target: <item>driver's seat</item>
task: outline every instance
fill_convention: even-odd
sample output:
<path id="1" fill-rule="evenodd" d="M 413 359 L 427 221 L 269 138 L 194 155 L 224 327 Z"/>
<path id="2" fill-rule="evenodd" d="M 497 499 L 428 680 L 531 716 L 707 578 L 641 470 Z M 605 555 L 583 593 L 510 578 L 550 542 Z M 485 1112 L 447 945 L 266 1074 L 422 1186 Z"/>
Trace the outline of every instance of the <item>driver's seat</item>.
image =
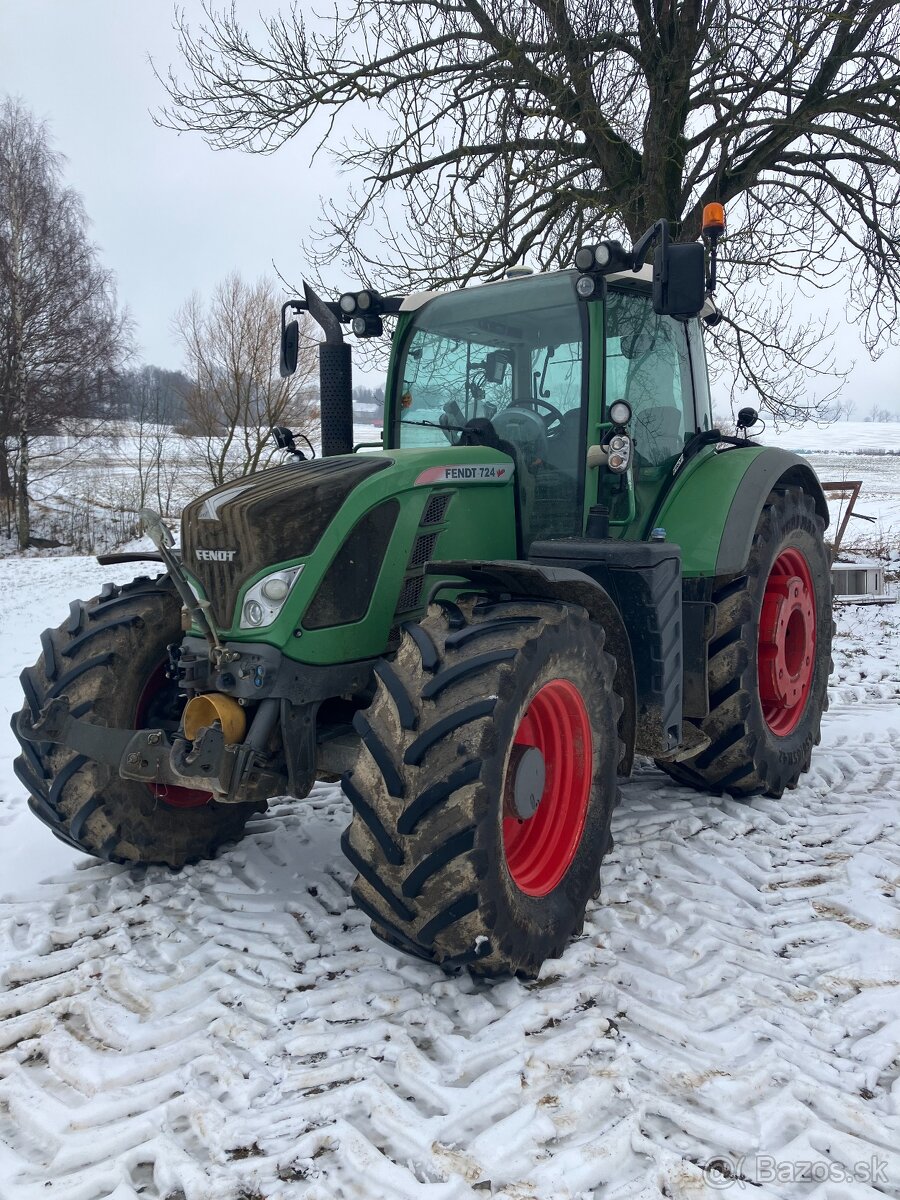
<path id="1" fill-rule="evenodd" d="M 556 431 L 548 435 L 546 461 L 558 470 L 570 475 L 573 479 L 577 479 L 579 463 L 579 449 L 581 430 L 581 409 L 575 408 L 563 413 L 561 424 Z"/>

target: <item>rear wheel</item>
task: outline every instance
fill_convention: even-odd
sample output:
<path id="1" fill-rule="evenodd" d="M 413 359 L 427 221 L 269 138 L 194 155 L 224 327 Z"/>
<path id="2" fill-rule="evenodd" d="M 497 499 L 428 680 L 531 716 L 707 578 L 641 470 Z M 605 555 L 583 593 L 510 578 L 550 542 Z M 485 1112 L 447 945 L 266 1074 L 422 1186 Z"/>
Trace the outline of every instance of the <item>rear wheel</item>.
<path id="1" fill-rule="evenodd" d="M 480 972 L 535 974 L 545 959 L 557 956 L 582 926 L 586 903 L 598 891 L 600 862 L 609 846 L 620 748 L 616 727 L 622 704 L 612 689 L 616 663 L 603 649 L 603 634 L 582 609 L 551 603 L 471 601 L 433 606 L 421 624 L 407 626 L 396 658 L 377 667 L 378 687 L 371 707 L 355 719 L 363 744 L 355 770 L 343 781 L 354 812 L 342 843 L 358 874 L 352 893 L 382 939 L 445 967 L 465 964 Z"/>
<path id="2" fill-rule="evenodd" d="M 20 676 L 28 708 L 35 718 L 48 700 L 64 694 L 74 716 L 111 727 L 160 728 L 173 732 L 178 726 L 182 704 L 175 684 L 167 679 L 168 645 L 181 639 L 180 601 L 167 577 L 138 579 L 123 587 L 106 585 L 99 596 L 87 602 L 73 601 L 68 622 L 41 635 L 43 653 L 37 664 Z M 58 744 L 21 742 L 22 752 L 15 762 L 15 773 L 31 793 L 30 808 L 64 842 L 87 853 L 118 863 L 160 863 L 175 867 L 213 855 L 221 844 L 239 839 L 249 815 L 264 805 L 217 805 L 206 791 L 160 785 L 151 786 L 120 778 L 114 770 Z"/>
<path id="3" fill-rule="evenodd" d="M 823 523 L 810 496 L 799 488 L 791 487 L 770 494 L 759 520 L 746 573 L 735 579 L 717 581 L 713 594 L 717 621 L 708 659 L 709 716 L 694 723 L 709 742 L 694 758 L 680 763 L 658 763 L 675 781 L 703 790 L 742 796 L 761 792 L 775 796 L 794 786 L 809 766 L 813 746 L 819 742 L 821 718 L 827 706 L 827 683 L 831 668 L 832 631 L 830 561 L 823 537 Z"/>

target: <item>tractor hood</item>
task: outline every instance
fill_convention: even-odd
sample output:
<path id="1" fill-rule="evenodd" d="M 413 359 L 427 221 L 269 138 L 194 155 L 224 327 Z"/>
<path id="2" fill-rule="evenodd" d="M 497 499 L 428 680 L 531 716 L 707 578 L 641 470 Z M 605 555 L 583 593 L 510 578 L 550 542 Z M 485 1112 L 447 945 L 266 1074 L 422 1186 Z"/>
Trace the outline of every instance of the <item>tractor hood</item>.
<path id="1" fill-rule="evenodd" d="M 299 662 L 326 664 L 358 660 L 383 654 L 396 626 L 422 612 L 428 596 L 428 563 L 469 558 L 508 558 L 517 555 L 515 463 L 500 450 L 484 447 L 452 447 L 448 445 L 342 456 L 285 465 L 220 486 L 195 500 L 184 511 L 182 529 L 183 566 L 210 605 L 212 619 L 223 639 L 264 642 Z M 269 573 L 300 567 L 284 605 L 268 624 L 241 623 L 247 596 Z"/>
<path id="2" fill-rule="evenodd" d="M 185 568 L 198 580 L 211 603 L 214 620 L 221 629 L 231 625 L 238 594 L 246 581 L 272 564 L 311 554 L 350 492 L 363 480 L 391 465 L 391 458 L 370 455 L 338 457 L 280 466 L 220 486 L 204 494 L 183 509 L 181 549 Z"/>

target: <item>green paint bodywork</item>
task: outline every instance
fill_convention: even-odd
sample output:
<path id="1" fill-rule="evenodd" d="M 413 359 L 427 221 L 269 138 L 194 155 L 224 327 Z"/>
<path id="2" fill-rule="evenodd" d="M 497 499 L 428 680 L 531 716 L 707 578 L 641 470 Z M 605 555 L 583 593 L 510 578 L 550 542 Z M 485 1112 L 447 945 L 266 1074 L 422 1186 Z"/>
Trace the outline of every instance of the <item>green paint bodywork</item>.
<path id="1" fill-rule="evenodd" d="M 682 572 L 684 577 L 710 576 L 716 574 L 716 562 L 732 500 L 740 482 L 753 461 L 767 450 L 761 447 L 717 452 L 709 446 L 686 465 L 666 497 L 655 523 L 666 529 L 668 539 L 682 547 Z M 766 497 L 762 495 L 759 508 Z"/>
<path id="2" fill-rule="evenodd" d="M 414 541 L 420 532 L 439 532 L 439 557 L 450 559 L 483 558 L 516 558 L 514 479 L 510 459 L 499 451 L 476 447 L 422 448 L 387 451 L 393 464 L 362 481 L 350 493 L 312 554 L 273 565 L 249 579 L 238 597 L 234 626 L 219 631 L 223 640 L 270 644 L 282 650 L 288 657 L 308 664 L 327 664 L 376 657 L 385 651 Z M 374 507 L 392 497 L 399 502 L 399 512 L 366 617 L 355 623 L 310 631 L 303 626 L 303 617 L 332 561 L 358 520 Z M 268 627 L 241 628 L 236 624 L 247 590 L 268 573 L 300 564 L 304 567 L 275 622 Z M 506 482 L 443 482 L 433 485 L 415 483 L 423 471 L 438 466 L 457 466 L 495 464 L 508 471 Z M 419 523 L 429 497 L 435 492 L 454 492 L 444 523 L 420 530 Z"/>

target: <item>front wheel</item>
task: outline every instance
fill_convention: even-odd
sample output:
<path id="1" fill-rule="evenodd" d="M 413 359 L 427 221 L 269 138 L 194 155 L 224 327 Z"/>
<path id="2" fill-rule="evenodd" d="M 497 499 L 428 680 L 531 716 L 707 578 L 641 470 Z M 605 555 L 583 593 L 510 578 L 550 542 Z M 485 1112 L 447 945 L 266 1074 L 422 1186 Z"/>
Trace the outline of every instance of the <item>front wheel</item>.
<path id="1" fill-rule="evenodd" d="M 823 539 L 823 524 L 809 495 L 796 486 L 770 493 L 756 529 L 745 575 L 716 582 L 712 598 L 716 608 L 716 625 L 708 656 L 709 716 L 695 723 L 708 745 L 692 759 L 678 763 L 658 763 L 673 779 L 700 790 L 744 796 L 760 793 L 775 796 L 796 785 L 802 773 L 809 769 L 812 748 L 819 742 L 822 713 L 827 709 L 827 683 L 831 668 L 832 602 L 829 555 Z"/>
<path id="2" fill-rule="evenodd" d="M 616 662 L 603 650 L 603 633 L 580 608 L 546 602 L 494 602 L 484 599 L 434 605 L 420 624 L 407 626 L 396 658 L 377 667 L 378 687 L 372 706 L 355 720 L 363 744 L 355 769 L 343 782 L 354 813 L 343 839 L 344 852 L 358 872 L 352 896 L 371 920 L 374 933 L 392 944 L 447 967 L 464 964 L 481 973 L 536 974 L 545 959 L 557 956 L 582 926 L 586 903 L 599 889 L 599 866 L 608 848 L 620 749 L 616 727 L 622 704 L 612 689 Z"/>
<path id="3" fill-rule="evenodd" d="M 167 678 L 168 644 L 181 640 L 181 603 L 170 580 L 163 575 L 154 580 L 142 577 L 123 587 L 106 585 L 100 595 L 85 603 L 73 601 L 68 622 L 41 635 L 43 653 L 37 664 L 20 675 L 28 709 L 33 720 L 50 698 L 66 696 L 73 714 L 99 725 L 177 730 L 183 705 L 175 684 Z M 176 868 L 199 859 L 212 857 L 223 843 L 240 839 L 248 816 L 265 805 L 221 805 L 205 791 L 123 779 L 110 767 L 92 760 L 61 744 L 20 741 L 22 752 L 13 767 L 30 794 L 30 808 L 64 842 L 84 852 L 116 863 L 139 864 L 157 863 Z"/>

